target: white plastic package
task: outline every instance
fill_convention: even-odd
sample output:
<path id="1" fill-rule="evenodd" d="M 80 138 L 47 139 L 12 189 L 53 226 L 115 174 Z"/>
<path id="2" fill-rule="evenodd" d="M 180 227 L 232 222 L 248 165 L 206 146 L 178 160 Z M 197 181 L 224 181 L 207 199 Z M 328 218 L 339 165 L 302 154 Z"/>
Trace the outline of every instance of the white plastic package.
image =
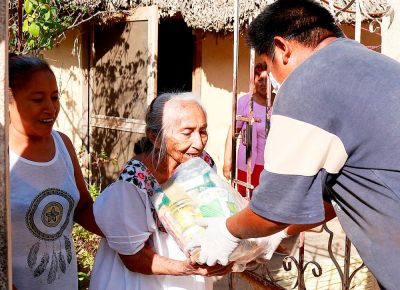
<path id="1" fill-rule="evenodd" d="M 156 210 L 160 220 L 167 231 L 175 240 L 181 249 L 187 256 L 196 259 L 200 251 L 199 247 L 200 241 L 205 232 L 204 221 L 211 218 L 224 217 L 228 217 L 236 213 L 245 207 L 248 202 L 234 189 L 217 175 L 210 166 L 201 159 L 202 158 L 192 158 L 178 167 L 171 178 L 167 182 L 162 185 L 162 189 L 157 191 L 152 197 L 152 202 Z M 266 245 L 258 243 L 256 239 L 251 239 L 247 240 L 242 240 L 239 245 L 228 259 L 235 262 L 233 270 L 237 272 L 245 270 L 245 265 L 260 256 L 264 251 Z"/>

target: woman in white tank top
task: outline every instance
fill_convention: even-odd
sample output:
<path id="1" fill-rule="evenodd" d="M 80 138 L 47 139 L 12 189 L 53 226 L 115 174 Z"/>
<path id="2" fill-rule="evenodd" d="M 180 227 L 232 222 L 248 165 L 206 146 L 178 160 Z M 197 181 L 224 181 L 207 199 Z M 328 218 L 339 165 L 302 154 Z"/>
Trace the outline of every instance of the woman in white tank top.
<path id="1" fill-rule="evenodd" d="M 60 109 L 59 94 L 54 74 L 46 62 L 36 57 L 14 55 L 9 58 L 9 72 L 10 88 L 9 105 L 10 123 L 9 132 L 11 211 L 13 266 L 13 286 L 19 290 L 74 289 L 78 286 L 76 257 L 71 233 L 74 220 L 90 231 L 98 234 L 102 234 L 94 220 L 92 207 L 93 202 L 87 190 L 72 143 L 67 136 L 52 129 Z"/>

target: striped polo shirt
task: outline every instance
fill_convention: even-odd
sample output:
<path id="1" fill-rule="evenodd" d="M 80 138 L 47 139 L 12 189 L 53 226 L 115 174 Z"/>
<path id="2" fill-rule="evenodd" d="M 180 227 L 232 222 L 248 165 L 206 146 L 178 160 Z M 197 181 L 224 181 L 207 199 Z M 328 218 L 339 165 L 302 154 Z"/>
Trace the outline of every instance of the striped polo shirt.
<path id="1" fill-rule="evenodd" d="M 395 289 L 400 283 L 400 116 L 400 64 L 393 59 L 372 51 L 355 41 L 343 38 L 338 38 L 320 50 L 316 51 L 295 70 L 289 76 L 282 85 L 275 101 L 271 124 L 271 129 L 266 143 L 265 158 L 265 167 L 260 179 L 260 184 L 254 191 L 250 206 L 255 213 L 270 220 L 291 224 L 308 224 L 320 222 L 324 219 L 323 199 L 331 201 L 344 230 L 358 250 L 363 260 L 379 281 L 383 289 Z"/>

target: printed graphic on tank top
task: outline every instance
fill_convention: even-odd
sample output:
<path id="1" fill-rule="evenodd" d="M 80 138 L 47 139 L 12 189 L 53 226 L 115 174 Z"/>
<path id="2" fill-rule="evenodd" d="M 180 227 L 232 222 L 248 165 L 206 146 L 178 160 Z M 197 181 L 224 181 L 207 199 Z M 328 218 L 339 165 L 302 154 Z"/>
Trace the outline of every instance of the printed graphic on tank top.
<path id="1" fill-rule="evenodd" d="M 29 230 L 38 240 L 30 249 L 27 259 L 27 265 L 33 272 L 34 277 L 42 275 L 49 266 L 49 271 L 47 281 L 50 285 L 55 280 L 58 270 L 65 273 L 67 265 L 71 263 L 72 259 L 72 243 L 66 235 L 63 235 L 64 231 L 68 225 L 74 206 L 74 201 L 70 194 L 60 189 L 54 188 L 49 188 L 39 193 L 30 206 L 26 215 L 26 224 Z M 39 258 L 37 255 L 41 247 L 49 247 L 45 242 L 50 242 L 51 248 Z"/>

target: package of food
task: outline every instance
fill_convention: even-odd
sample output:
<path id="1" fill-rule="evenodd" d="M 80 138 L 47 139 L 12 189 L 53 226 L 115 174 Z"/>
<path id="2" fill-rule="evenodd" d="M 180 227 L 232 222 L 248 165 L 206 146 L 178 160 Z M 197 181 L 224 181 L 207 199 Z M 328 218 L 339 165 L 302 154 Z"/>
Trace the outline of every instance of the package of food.
<path id="1" fill-rule="evenodd" d="M 200 250 L 198 246 L 205 232 L 204 220 L 221 217 L 228 217 L 236 213 L 245 207 L 248 202 L 234 189 L 227 183 L 219 177 L 209 165 L 200 158 L 191 158 L 176 169 L 173 175 L 152 197 L 152 202 L 157 212 L 159 218 L 169 234 L 173 236 L 175 240 L 181 249 L 187 256 L 198 257 Z M 259 256 L 264 250 L 264 246 L 253 239 L 254 240 L 242 240 L 239 245 L 229 258 L 232 261 L 236 261 L 234 270 L 239 271 L 243 271 L 246 264 Z"/>

